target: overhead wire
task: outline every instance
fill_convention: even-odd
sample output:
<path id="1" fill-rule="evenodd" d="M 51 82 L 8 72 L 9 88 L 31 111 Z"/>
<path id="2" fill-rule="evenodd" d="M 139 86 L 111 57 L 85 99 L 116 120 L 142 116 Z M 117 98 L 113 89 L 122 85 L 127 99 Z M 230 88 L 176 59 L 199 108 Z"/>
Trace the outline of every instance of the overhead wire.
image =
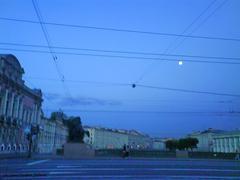
<path id="1" fill-rule="evenodd" d="M 44 22 L 43 24 L 43 20 L 40 9 L 39 8 L 36 0 L 32 0 L 32 3 L 35 11 L 37 15 L 38 20 L 41 26 L 41 28 L 42 30 L 46 41 L 51 55 L 52 55 L 53 61 L 55 65 L 56 69 L 60 79 L 61 82 L 62 80 L 62 84 L 66 94 L 72 98 L 71 94 L 67 86 L 64 81 L 65 77 L 61 70 L 57 60 L 57 58 L 56 54 L 51 47 L 51 43 L 50 36 L 46 28 Z"/>
<path id="2" fill-rule="evenodd" d="M 134 56 L 130 56 L 112 55 L 99 54 L 87 53 L 83 53 L 65 52 L 55 51 L 55 54 L 67 55 L 86 56 L 94 57 L 109 58 L 117 58 L 121 59 L 144 60 L 160 61 L 164 62 L 166 61 L 171 62 L 179 62 L 179 59 L 160 58 L 156 57 L 152 57 Z M 202 60 L 198 60 L 186 59 L 183 61 L 193 63 L 201 63 L 216 64 L 235 65 L 240 65 L 240 63 L 239 62 L 221 61 L 216 61 Z M 49 51 L 39 50 L 24 49 L 8 48 L 0 48 L 0 50 L 6 50 L 20 52 L 40 53 L 50 53 Z"/>
<path id="3" fill-rule="evenodd" d="M 227 60 L 240 61 L 240 57 L 234 57 L 216 56 L 211 56 L 197 55 L 179 54 L 160 53 L 151 52 L 133 51 L 114 50 L 102 49 L 83 48 L 74 47 L 58 46 L 51 46 L 52 49 L 54 49 L 70 50 L 83 51 L 97 52 L 108 53 L 127 54 L 132 54 L 136 55 L 136 54 L 140 55 L 155 56 L 164 56 L 177 57 L 184 58 L 184 57 L 189 58 L 193 58 L 210 59 L 220 59 Z M 0 42 L 0 45 L 15 46 L 25 47 L 38 48 L 47 48 L 49 47 L 45 45 L 33 44 L 15 43 L 5 42 Z"/>
<path id="4" fill-rule="evenodd" d="M 89 26 L 73 24 L 69 24 L 52 22 L 46 22 L 42 21 L 42 24 L 55 26 L 66 27 L 76 28 L 89 29 L 97 30 L 110 31 L 120 32 L 129 33 L 133 33 L 151 35 L 165 36 L 174 37 L 183 37 L 197 39 L 213 40 L 226 41 L 240 42 L 240 39 L 236 38 L 224 37 L 203 36 L 191 35 L 185 35 L 174 33 L 157 32 L 147 31 L 135 30 L 127 29 L 113 28 L 105 27 Z M 40 23 L 38 21 L 22 19 L 12 18 L 4 17 L 0 17 L 0 20 L 11 21 L 29 23 L 36 24 Z"/>
<path id="5" fill-rule="evenodd" d="M 240 98 L 240 94 L 225 93 L 215 92 L 207 91 L 195 90 L 185 89 L 177 88 L 165 87 L 157 86 L 142 84 L 136 84 L 136 86 L 135 88 L 139 87 L 144 88 L 151 89 L 162 90 L 173 91 L 185 93 L 203 94 L 209 95 L 224 96 L 235 97 Z M 71 80 L 65 80 L 67 81 L 77 83 L 81 83 L 98 84 L 112 85 L 117 86 L 126 86 L 131 87 L 131 84 L 127 83 L 123 83 L 109 82 L 105 82 L 89 81 Z M 40 77 L 36 78 L 39 79 L 51 81 L 56 82 L 55 79 L 45 78 L 38 78 Z"/>
<path id="6" fill-rule="evenodd" d="M 219 5 L 216 9 L 214 9 L 213 13 L 205 18 L 199 26 L 189 33 L 187 34 L 185 34 L 191 27 L 207 13 L 216 2 L 216 0 L 213 0 L 195 19 L 191 22 L 189 26 L 188 25 L 182 33 L 182 35 L 191 35 L 201 26 L 219 9 L 224 5 L 226 1 L 225 1 Z M 136 83 L 138 83 L 143 80 L 143 79 L 151 69 L 154 63 L 153 63 L 148 67 L 147 67 L 135 82 Z M 172 44 L 175 44 L 175 41 L 181 38 L 187 39 L 184 37 L 176 37 L 174 40 L 165 50 L 166 53 L 177 49 L 181 44 L 184 40 L 180 41 L 174 49 L 170 51 Z M 180 62 L 180 57 L 179 60 Z M 183 58 L 182 56 L 181 58 Z"/>

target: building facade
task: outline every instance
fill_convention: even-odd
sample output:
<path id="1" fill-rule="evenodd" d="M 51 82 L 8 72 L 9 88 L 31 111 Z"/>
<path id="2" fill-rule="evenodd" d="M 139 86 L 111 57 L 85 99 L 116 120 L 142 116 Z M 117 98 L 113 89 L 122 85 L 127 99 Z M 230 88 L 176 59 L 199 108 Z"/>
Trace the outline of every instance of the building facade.
<path id="1" fill-rule="evenodd" d="M 16 57 L 10 54 L 0 55 L 0 153 L 5 153 L 26 152 L 28 148 L 28 142 L 24 133 L 24 131 L 27 127 L 28 129 L 32 126 L 38 127 L 40 123 L 41 115 L 40 117 L 41 112 L 42 96 L 41 90 L 37 89 L 32 89 L 26 86 L 22 78 L 24 71 Z M 32 147 L 36 147 L 37 138 L 35 138 L 35 145 Z"/>
<path id="2" fill-rule="evenodd" d="M 152 149 L 155 150 L 165 151 L 166 149 L 166 147 L 165 142 L 169 139 L 161 138 L 153 138 L 152 141 Z"/>
<path id="3" fill-rule="evenodd" d="M 84 127 L 84 130 L 89 132 L 89 137 L 87 136 L 84 137 L 84 141 L 85 143 L 90 145 L 95 149 L 120 149 L 124 146 L 123 145 L 128 143 L 128 137 L 126 134 L 118 132 L 114 130 L 105 128 L 95 127 Z"/>
<path id="4" fill-rule="evenodd" d="M 213 151 L 216 152 L 229 153 L 233 153 L 240 152 L 240 130 L 235 130 L 237 131 L 232 131 L 226 132 L 219 134 L 214 135 L 213 138 Z"/>
<path id="5" fill-rule="evenodd" d="M 39 135 L 38 152 L 41 153 L 56 153 L 57 148 L 58 149 L 61 149 L 66 142 L 67 142 L 68 134 L 68 128 L 63 124 L 62 120 L 58 119 L 59 120 L 50 120 L 50 119 L 43 116 L 41 122 L 41 127 Z"/>
<path id="6" fill-rule="evenodd" d="M 131 149 L 150 149 L 152 146 L 152 141 L 150 137 L 148 135 L 140 133 L 140 132 L 133 130 L 132 130 L 124 132 L 128 135 L 128 144 Z"/>
<path id="7" fill-rule="evenodd" d="M 151 138 L 146 135 L 144 135 L 136 131 L 119 130 L 99 127 L 91 127 L 85 126 L 83 130 L 88 131 L 88 135 L 84 135 L 84 141 L 85 143 L 90 145 L 95 149 L 122 149 L 124 145 L 128 145 L 132 149 L 146 149 L 151 147 Z"/>
<path id="8" fill-rule="evenodd" d="M 210 152 L 213 152 L 213 136 L 220 133 L 225 132 L 221 130 L 217 130 L 210 128 L 204 131 L 196 132 L 188 135 L 188 137 L 199 139 L 198 140 L 197 149 L 196 147 L 195 151 Z"/>

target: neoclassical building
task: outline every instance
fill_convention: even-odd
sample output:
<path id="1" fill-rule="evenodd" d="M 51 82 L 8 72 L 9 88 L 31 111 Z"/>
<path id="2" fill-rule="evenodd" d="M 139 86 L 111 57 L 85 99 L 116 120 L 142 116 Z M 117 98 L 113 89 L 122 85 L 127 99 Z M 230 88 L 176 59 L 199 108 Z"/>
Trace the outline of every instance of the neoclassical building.
<path id="1" fill-rule="evenodd" d="M 147 149 L 151 148 L 152 144 L 151 138 L 150 137 L 146 135 L 133 130 L 128 131 L 128 130 L 111 129 L 109 128 L 95 127 L 85 126 L 83 130 L 88 131 L 88 136 L 86 133 L 84 137 L 84 141 L 87 145 L 88 144 L 94 148 L 95 149 L 119 149 L 123 148 L 124 145 L 128 145 L 132 149 Z"/>
<path id="2" fill-rule="evenodd" d="M 236 130 L 234 131 L 230 131 L 219 134 L 214 135 L 213 138 L 213 151 L 215 152 L 232 153 L 240 152 L 240 130 Z"/>
<path id="3" fill-rule="evenodd" d="M 38 89 L 32 89 L 26 86 L 22 77 L 24 73 L 24 70 L 15 56 L 10 54 L 0 54 L 0 153 L 9 153 L 22 152 L 27 151 L 28 147 L 28 142 L 24 130 L 32 126 L 39 127 L 41 116 L 42 92 Z M 36 147 L 36 143 L 35 145 L 32 147 Z"/>
<path id="4" fill-rule="evenodd" d="M 220 130 L 209 128 L 209 129 L 202 131 L 194 132 L 188 135 L 188 137 L 193 138 L 199 139 L 198 140 L 197 149 L 196 147 L 195 151 L 208 152 L 212 152 L 214 147 L 213 146 L 213 136 L 219 134 L 223 133 L 225 131 L 221 130 Z"/>

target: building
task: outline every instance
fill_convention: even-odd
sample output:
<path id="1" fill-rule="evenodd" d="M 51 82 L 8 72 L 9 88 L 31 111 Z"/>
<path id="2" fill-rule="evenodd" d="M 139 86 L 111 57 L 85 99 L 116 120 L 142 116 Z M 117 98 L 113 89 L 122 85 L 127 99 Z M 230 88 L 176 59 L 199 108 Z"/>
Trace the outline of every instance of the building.
<path id="1" fill-rule="evenodd" d="M 26 152 L 28 148 L 28 142 L 24 133 L 24 130 L 33 127 L 39 127 L 42 101 L 42 95 L 41 90 L 37 89 L 32 89 L 26 86 L 22 77 L 24 73 L 24 70 L 15 56 L 10 54 L 1 54 L 0 57 L 0 153 L 5 153 Z M 33 143 L 33 147 L 36 147 L 37 137 L 36 137 Z"/>
<path id="2" fill-rule="evenodd" d="M 55 125 L 55 131 L 54 138 L 53 149 L 54 147 L 53 151 L 57 150 L 55 149 L 59 149 L 63 148 L 63 145 L 67 142 L 68 136 L 68 128 L 63 124 L 63 120 L 62 119 L 58 119 L 54 121 Z"/>
<path id="3" fill-rule="evenodd" d="M 90 127 L 86 126 L 85 128 L 84 126 L 84 130 L 89 132 L 89 137 L 87 136 L 84 137 L 84 141 L 85 143 L 90 145 L 95 149 L 118 149 L 122 148 L 124 144 L 128 144 L 128 136 L 125 134 L 116 130 L 106 128 L 94 127 Z"/>
<path id="4" fill-rule="evenodd" d="M 224 132 L 219 134 L 215 134 L 213 137 L 213 151 L 216 152 L 231 153 L 240 152 L 240 130 L 234 130 L 236 131 L 232 131 Z"/>
<path id="5" fill-rule="evenodd" d="M 153 138 L 152 141 L 152 149 L 155 150 L 165 151 L 166 149 L 166 145 L 165 144 L 166 140 L 167 140 L 169 139 L 161 138 Z"/>
<path id="6" fill-rule="evenodd" d="M 63 123 L 62 119 L 60 119 L 52 120 L 43 116 L 42 115 L 41 123 L 41 127 L 39 135 L 38 152 L 41 153 L 55 153 L 57 149 L 61 149 L 66 142 L 67 142 L 68 134 L 68 129 Z"/>
<path id="7" fill-rule="evenodd" d="M 128 136 L 128 145 L 129 145 L 131 149 L 150 149 L 152 146 L 152 142 L 151 138 L 147 135 L 139 132 L 135 130 L 130 130 L 125 132 Z"/>
<path id="8" fill-rule="evenodd" d="M 93 127 L 85 126 L 83 130 L 88 131 L 88 135 L 84 135 L 84 141 L 85 143 L 90 145 L 95 149 L 119 149 L 123 148 L 124 145 L 129 145 L 130 148 L 135 149 L 143 149 L 150 148 L 151 144 L 151 140 L 149 136 L 140 133 L 136 131 L 132 130 L 131 131 L 114 129 L 98 127 Z"/>
<path id="9" fill-rule="evenodd" d="M 191 134 L 188 135 L 188 137 L 194 138 L 198 139 L 198 142 L 196 151 L 211 152 L 213 151 L 213 137 L 216 133 L 217 134 L 224 132 L 225 131 L 219 130 L 217 130 L 210 128 L 204 131 L 195 132 Z"/>

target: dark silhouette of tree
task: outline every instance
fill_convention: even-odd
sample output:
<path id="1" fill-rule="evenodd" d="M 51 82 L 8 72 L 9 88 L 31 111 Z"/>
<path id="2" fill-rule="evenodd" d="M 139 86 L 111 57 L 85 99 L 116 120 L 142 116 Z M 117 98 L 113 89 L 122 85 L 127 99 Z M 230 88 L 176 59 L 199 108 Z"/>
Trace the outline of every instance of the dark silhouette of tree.
<path id="1" fill-rule="evenodd" d="M 165 143 L 167 149 L 171 151 L 176 150 L 178 145 L 178 141 L 176 140 L 167 140 Z"/>
<path id="2" fill-rule="evenodd" d="M 199 142 L 197 138 L 188 138 L 186 139 L 188 143 L 188 149 L 194 150 L 192 149 L 197 148 L 197 145 Z"/>
<path id="3" fill-rule="evenodd" d="M 198 140 L 199 139 L 193 138 L 182 138 L 178 140 L 169 140 L 165 142 L 166 148 L 170 150 L 170 151 L 178 149 L 179 150 L 190 150 L 188 149 L 194 150 L 192 149 L 197 148 Z"/>
<path id="4" fill-rule="evenodd" d="M 80 117 L 69 117 L 68 119 L 64 120 L 64 124 L 66 124 L 69 130 L 68 142 L 74 142 L 83 143 L 84 134 L 84 130 L 82 126 L 81 119 Z"/>

